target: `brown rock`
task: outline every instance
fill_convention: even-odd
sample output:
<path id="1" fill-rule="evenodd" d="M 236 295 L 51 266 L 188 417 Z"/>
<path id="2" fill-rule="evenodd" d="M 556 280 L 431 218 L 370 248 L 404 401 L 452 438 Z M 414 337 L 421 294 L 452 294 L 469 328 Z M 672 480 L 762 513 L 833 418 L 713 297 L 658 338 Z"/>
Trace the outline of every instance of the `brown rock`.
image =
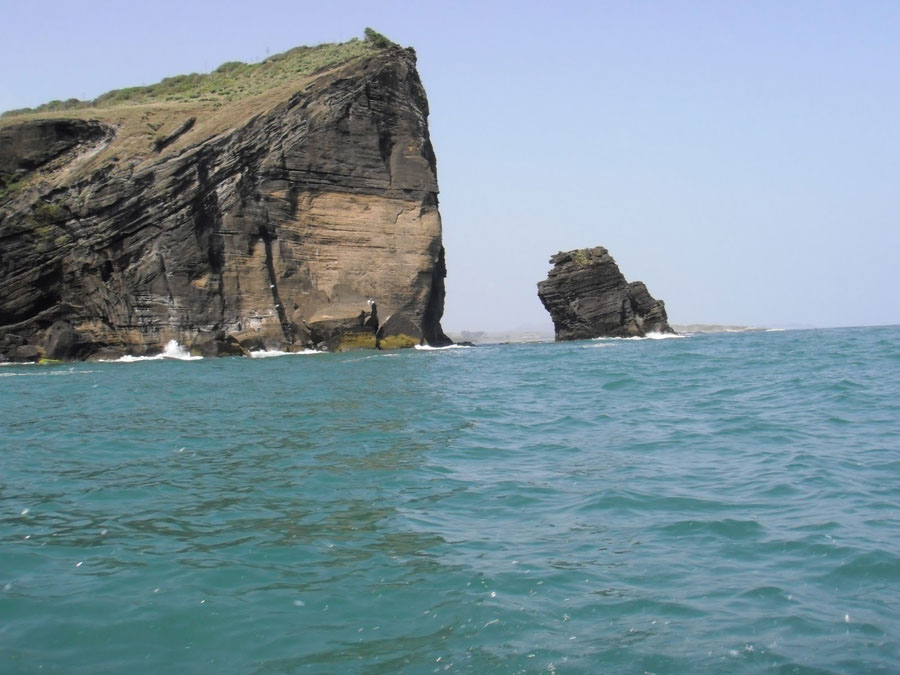
<path id="1" fill-rule="evenodd" d="M 231 335 L 227 335 L 221 331 L 212 333 L 208 332 L 201 332 L 193 341 L 190 347 L 190 353 L 195 356 L 211 357 L 220 356 L 240 356 L 244 355 L 245 350 L 235 337 Z"/>
<path id="2" fill-rule="evenodd" d="M 44 356 L 41 349 L 34 345 L 28 344 L 26 345 L 18 346 L 12 351 L 13 360 L 26 362 L 37 361 Z"/>
<path id="3" fill-rule="evenodd" d="M 45 345 L 46 358 L 57 360 L 71 360 L 79 357 L 80 345 L 79 335 L 69 323 L 64 321 L 55 321 L 46 332 L 44 345 Z"/>

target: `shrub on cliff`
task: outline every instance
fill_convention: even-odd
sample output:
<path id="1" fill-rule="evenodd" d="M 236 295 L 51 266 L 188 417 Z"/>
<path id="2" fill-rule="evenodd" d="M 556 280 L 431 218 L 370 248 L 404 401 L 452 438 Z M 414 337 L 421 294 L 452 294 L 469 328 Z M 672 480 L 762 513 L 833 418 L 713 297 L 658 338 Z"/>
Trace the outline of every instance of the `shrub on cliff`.
<path id="1" fill-rule="evenodd" d="M 382 34 L 369 27 L 364 29 L 365 41 L 372 43 L 375 47 L 380 48 L 396 47 L 398 45 L 390 40 Z"/>
<path id="2" fill-rule="evenodd" d="M 33 113 L 96 107 L 101 108 L 152 103 L 197 101 L 218 103 L 238 100 L 254 96 L 274 87 L 280 86 L 298 77 L 307 76 L 340 63 L 369 54 L 378 49 L 396 46 L 392 41 L 368 27 L 364 41 L 356 38 L 344 43 L 327 43 L 313 47 L 301 46 L 270 57 L 259 63 L 225 62 L 209 74 L 192 73 L 173 76 L 151 85 L 130 87 L 109 91 L 90 101 L 71 99 L 64 101 L 57 100 L 34 108 L 22 108 L 1 113 L 3 117 Z"/>

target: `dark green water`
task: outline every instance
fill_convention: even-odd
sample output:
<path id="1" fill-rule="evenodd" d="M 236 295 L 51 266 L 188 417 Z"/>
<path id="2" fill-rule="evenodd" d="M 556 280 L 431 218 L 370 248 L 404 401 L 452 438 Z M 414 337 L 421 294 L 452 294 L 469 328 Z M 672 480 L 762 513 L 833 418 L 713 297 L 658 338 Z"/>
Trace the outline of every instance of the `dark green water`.
<path id="1" fill-rule="evenodd" d="M 607 341 L 274 358 L 0 367 L 0 672 L 353 673 L 645 673 L 900 673 L 900 327 L 703 336 L 671 340 Z"/>

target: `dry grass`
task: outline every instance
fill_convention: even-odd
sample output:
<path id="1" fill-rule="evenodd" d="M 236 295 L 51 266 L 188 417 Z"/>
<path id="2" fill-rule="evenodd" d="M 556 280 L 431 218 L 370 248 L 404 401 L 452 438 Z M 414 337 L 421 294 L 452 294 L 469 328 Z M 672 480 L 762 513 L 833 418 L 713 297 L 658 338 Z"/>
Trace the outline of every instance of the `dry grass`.
<path id="1" fill-rule="evenodd" d="M 325 44 L 314 47 L 298 47 L 255 64 L 227 62 L 209 74 L 180 76 L 166 79 L 155 85 L 112 91 L 88 102 L 76 101 L 65 106 L 50 104 L 26 111 L 11 111 L 0 116 L 0 127 L 31 119 L 76 118 L 99 120 L 116 130 L 112 141 L 105 145 L 84 148 L 81 158 L 57 166 L 53 163 L 27 175 L 20 176 L 0 175 L 0 202 L 15 198 L 25 205 L 42 193 L 71 185 L 101 169 L 116 171 L 118 166 L 134 172 L 153 165 L 171 155 L 176 155 L 219 135 L 244 126 L 256 116 L 267 113 L 300 91 L 314 96 L 316 90 L 366 58 L 397 46 L 379 34 L 367 31 L 366 40 L 355 39 L 341 44 Z M 159 143 L 193 117 L 197 122 L 170 143 Z"/>
<path id="2" fill-rule="evenodd" d="M 299 78 L 306 77 L 341 63 L 374 53 L 386 47 L 379 41 L 367 38 L 366 40 L 353 39 L 345 43 L 329 43 L 311 47 L 302 46 L 274 55 L 259 63 L 249 64 L 236 61 L 226 62 L 210 73 L 202 74 L 194 73 L 165 78 L 161 82 L 151 85 L 119 89 L 108 92 L 91 101 L 72 99 L 65 101 L 55 101 L 33 108 L 18 109 L 2 113 L 4 118 L 19 118 L 36 113 L 72 112 L 78 110 L 99 110 L 127 106 L 172 103 L 189 103 L 226 104 L 250 98 Z"/>
<path id="3" fill-rule="evenodd" d="M 63 109 L 43 107 L 38 111 L 0 117 L 0 126 L 15 124 L 25 119 L 68 118 L 75 117 L 102 121 L 116 129 L 114 140 L 101 151 L 73 165 L 65 172 L 38 171 L 21 184 L 0 184 L 0 199 L 37 179 L 61 187 L 104 166 L 125 161 L 136 171 L 145 163 L 156 163 L 161 157 L 182 152 L 187 148 L 247 123 L 255 116 L 270 110 L 300 91 L 313 92 L 319 82 L 326 83 L 334 73 L 384 49 L 370 41 L 352 40 L 346 43 L 295 48 L 256 64 L 225 63 L 212 73 L 189 79 L 193 88 L 174 95 L 172 88 L 152 86 L 119 91 L 138 91 L 126 99 L 111 92 L 78 107 Z M 197 122 L 186 132 L 159 152 L 159 139 L 170 134 L 193 116 Z M 169 78 L 160 85 L 172 80 L 185 84 L 187 79 Z M 207 92 L 195 97 L 187 91 Z"/>

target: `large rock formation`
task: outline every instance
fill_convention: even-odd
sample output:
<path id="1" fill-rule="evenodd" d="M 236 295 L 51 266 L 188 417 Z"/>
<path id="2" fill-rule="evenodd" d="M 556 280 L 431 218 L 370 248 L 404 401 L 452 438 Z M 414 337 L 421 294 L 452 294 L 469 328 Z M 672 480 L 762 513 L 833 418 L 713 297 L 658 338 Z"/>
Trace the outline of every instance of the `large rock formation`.
<path id="1" fill-rule="evenodd" d="M 436 164 L 427 129 L 428 106 L 411 49 L 360 43 L 352 57 L 251 95 L 194 94 L 177 99 L 0 118 L 0 359 L 82 358 L 158 352 L 172 338 L 204 354 L 229 354 L 255 348 L 299 349 L 316 346 L 334 348 L 449 344 L 440 326 L 444 297 L 445 264 L 437 197 Z"/>
<path id="2" fill-rule="evenodd" d="M 652 297 L 642 281 L 628 283 L 605 247 L 559 252 L 549 259 L 553 267 L 545 280 L 538 283 L 538 295 L 554 322 L 556 341 L 573 340 L 601 337 L 641 337 L 649 333 L 674 333 L 668 323 L 664 302 Z"/>

